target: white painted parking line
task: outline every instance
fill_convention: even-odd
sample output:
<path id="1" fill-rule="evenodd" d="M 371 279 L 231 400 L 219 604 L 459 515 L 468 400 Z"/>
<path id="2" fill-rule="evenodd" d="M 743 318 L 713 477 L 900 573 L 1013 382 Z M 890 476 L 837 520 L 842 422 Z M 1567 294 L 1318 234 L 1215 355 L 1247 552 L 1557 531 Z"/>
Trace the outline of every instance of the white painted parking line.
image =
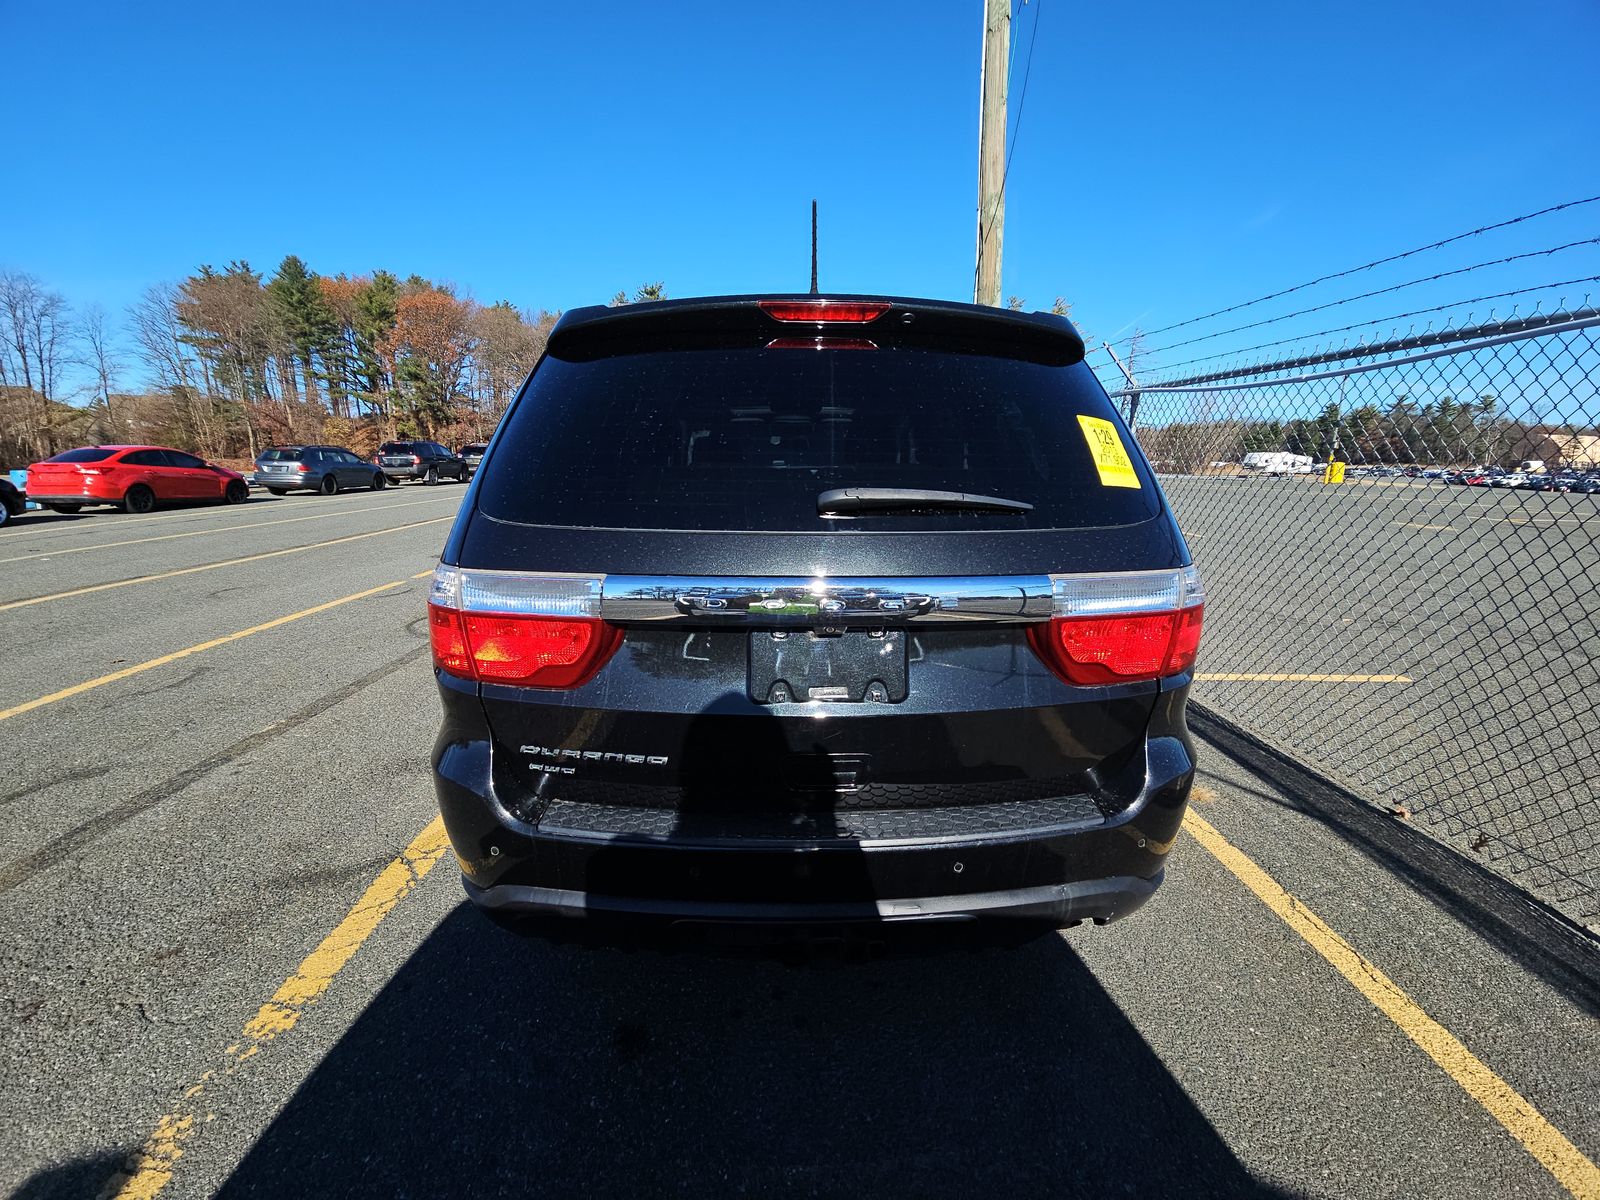
<path id="1" fill-rule="evenodd" d="M 278 513 L 303 505 L 322 505 L 330 503 L 328 499 L 309 493 L 295 496 L 272 497 L 256 494 L 244 505 L 197 503 L 159 509 L 150 515 L 135 516 L 108 509 L 86 511 L 80 516 L 56 519 L 53 514 L 33 512 L 13 522 L 14 528 L 7 528 L 4 540 L 35 539 L 87 531 L 122 530 L 150 524 L 181 526 L 196 524 L 210 518 L 238 515 L 260 516 L 264 511 Z M 346 490 L 332 501 L 342 511 L 360 511 L 364 508 L 378 508 L 390 503 L 402 491 L 402 485 L 392 485 L 381 491 Z M 443 498 L 462 495 L 464 489 L 416 486 L 403 488 L 405 493 L 424 492 Z M 370 501 L 358 506 L 357 501 Z"/>
<path id="2" fill-rule="evenodd" d="M 328 546 L 352 542 L 448 521 L 453 518 L 446 516 L 325 540 L 320 542 L 291 547 L 150 575 L 92 585 L 57 593 L 0 604 L 0 612 L 102 592 L 108 590 L 184 576 L 236 565 L 280 557 Z"/>
<path id="3" fill-rule="evenodd" d="M 257 528 L 328 519 L 377 511 L 391 511 L 435 503 L 435 500 L 422 500 L 398 504 L 370 505 L 354 509 L 343 509 L 287 518 L 219 526 L 209 528 L 52 550 L 43 549 L 26 554 L 0 559 L 0 564 L 51 559 L 70 554 L 170 540 L 242 531 Z"/>

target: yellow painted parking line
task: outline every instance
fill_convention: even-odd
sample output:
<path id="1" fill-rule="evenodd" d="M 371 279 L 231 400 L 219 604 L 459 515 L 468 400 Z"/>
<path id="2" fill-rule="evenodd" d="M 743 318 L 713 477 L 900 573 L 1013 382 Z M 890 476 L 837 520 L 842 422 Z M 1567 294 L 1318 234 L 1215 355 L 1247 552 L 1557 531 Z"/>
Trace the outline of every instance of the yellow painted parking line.
<path id="1" fill-rule="evenodd" d="M 237 525 L 226 525 L 203 529 L 53 550 L 41 550 L 33 553 L 0 559 L 0 564 L 51 559 L 70 554 L 170 540 L 235 532 L 273 526 L 381 511 L 388 511 L 435 503 L 437 501 L 414 501 L 401 504 L 373 505 L 281 519 L 251 522 Z"/>
<path id="2" fill-rule="evenodd" d="M 373 596 L 403 585 L 409 580 L 397 580 L 293 613 L 98 677 L 0 711 L 0 722 L 8 719 L 192 656 L 358 600 Z M 415 580 L 433 574 L 430 569 L 409 578 Z"/>
<path id="3" fill-rule="evenodd" d="M 1409 684 L 1416 681 L 1411 677 L 1403 674 L 1345 674 L 1283 673 L 1200 673 L 1195 678 L 1200 681 L 1213 682 L 1290 682 L 1335 683 Z"/>
<path id="4" fill-rule="evenodd" d="M 449 845 L 441 818 L 436 817 L 377 877 L 351 909 L 245 1025 L 240 1039 L 225 1050 L 223 1062 L 184 1091 L 181 1105 L 161 1117 L 138 1155 L 128 1163 L 121 1179 L 112 1181 L 116 1200 L 152 1200 L 165 1188 L 183 1151 L 183 1144 L 211 1114 L 200 1115 L 209 1089 L 254 1057 L 266 1044 L 292 1029 L 306 1009 L 323 996 L 337 975 L 390 911 L 416 887 L 445 853 Z"/>
<path id="5" fill-rule="evenodd" d="M 101 592 L 133 585 L 158 581 L 274 558 L 453 520 L 453 515 L 424 520 L 364 533 L 345 536 L 314 543 L 267 552 L 146 576 L 94 585 L 53 594 L 0 604 L 0 612 Z"/>
<path id="6" fill-rule="evenodd" d="M 1198 842 L 1419 1047 L 1540 1162 L 1570 1194 L 1583 1200 L 1600 1200 L 1600 1169 L 1518 1092 L 1480 1060 L 1375 965 L 1361 955 L 1345 939 L 1202 818 L 1189 811 L 1182 825 Z"/>

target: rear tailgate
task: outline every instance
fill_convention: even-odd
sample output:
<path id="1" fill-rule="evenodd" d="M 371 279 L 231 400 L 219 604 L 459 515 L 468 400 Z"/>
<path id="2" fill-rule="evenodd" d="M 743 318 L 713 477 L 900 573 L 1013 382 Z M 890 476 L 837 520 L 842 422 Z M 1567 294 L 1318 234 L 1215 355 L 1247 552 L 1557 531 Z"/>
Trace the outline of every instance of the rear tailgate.
<path id="1" fill-rule="evenodd" d="M 1138 749 L 1155 701 L 1155 684 L 1073 690 L 1054 678 L 1029 650 L 1021 628 L 983 630 L 933 629 L 904 633 L 898 646 L 860 630 L 829 637 L 838 650 L 854 639 L 906 661 L 879 672 L 838 673 L 827 687 L 891 695 L 897 679 L 906 688 L 902 698 L 762 703 L 750 693 L 770 688 L 763 643 L 812 640 L 816 635 L 790 630 L 631 629 L 601 677 L 570 694 L 483 684 L 483 704 L 492 730 L 496 793 L 525 820 L 545 828 L 665 837 L 936 839 L 1102 821 L 1125 800 L 1112 783 Z"/>
<path id="2" fill-rule="evenodd" d="M 930 839 L 1104 821 L 1124 804 L 1161 685 L 1153 680 L 1084 686 L 1065 683 L 1032 650 L 1027 631 L 1052 616 L 1051 574 L 1177 569 L 1189 558 L 1142 455 L 1082 360 L 1082 345 L 1064 321 L 896 303 L 851 338 L 823 325 L 796 338 L 749 303 L 714 320 L 691 306 L 637 323 L 604 314 L 557 335 L 492 444 L 444 558 L 467 569 L 593 577 L 598 616 L 624 631 L 620 647 L 594 678 L 572 689 L 479 685 L 492 736 L 497 793 L 524 819 L 541 827 L 609 836 Z M 1024 501 L 1014 512 L 919 509 L 841 517 L 820 511 L 823 492 L 856 487 L 948 490 Z"/>

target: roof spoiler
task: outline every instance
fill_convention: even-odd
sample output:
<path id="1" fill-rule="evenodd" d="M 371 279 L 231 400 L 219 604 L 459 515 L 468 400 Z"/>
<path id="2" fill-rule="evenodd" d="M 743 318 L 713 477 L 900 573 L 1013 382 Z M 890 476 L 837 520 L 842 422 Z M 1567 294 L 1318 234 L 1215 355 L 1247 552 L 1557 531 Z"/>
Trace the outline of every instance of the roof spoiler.
<path id="1" fill-rule="evenodd" d="M 671 300 L 616 306 L 590 306 L 570 310 L 561 317 L 550 334 L 548 350 L 558 357 L 583 358 L 640 350 L 733 341 L 745 343 L 799 334 L 864 338 L 880 345 L 913 345 L 924 348 L 946 344 L 1063 366 L 1080 363 L 1086 354 L 1084 340 L 1067 318 L 1046 312 L 1028 313 L 958 302 L 849 294 L 812 295 L 787 293 Z M 814 322 L 773 316 L 792 305 L 818 306 L 822 318 Z M 859 315 L 832 321 L 827 311 L 836 306 L 840 311 L 883 310 L 864 321 Z"/>

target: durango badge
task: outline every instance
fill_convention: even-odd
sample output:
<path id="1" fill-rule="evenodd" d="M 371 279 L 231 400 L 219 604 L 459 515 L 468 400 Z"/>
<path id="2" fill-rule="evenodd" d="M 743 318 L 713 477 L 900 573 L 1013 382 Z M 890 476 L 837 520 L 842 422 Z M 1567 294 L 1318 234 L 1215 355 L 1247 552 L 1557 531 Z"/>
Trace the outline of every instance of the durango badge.
<path id="1" fill-rule="evenodd" d="M 668 756 L 658 756 L 616 752 L 582 751 L 575 749 L 541 747 L 536 745 L 523 745 L 518 748 L 525 754 L 568 761 L 619 763 L 635 765 L 665 766 L 669 760 Z"/>

